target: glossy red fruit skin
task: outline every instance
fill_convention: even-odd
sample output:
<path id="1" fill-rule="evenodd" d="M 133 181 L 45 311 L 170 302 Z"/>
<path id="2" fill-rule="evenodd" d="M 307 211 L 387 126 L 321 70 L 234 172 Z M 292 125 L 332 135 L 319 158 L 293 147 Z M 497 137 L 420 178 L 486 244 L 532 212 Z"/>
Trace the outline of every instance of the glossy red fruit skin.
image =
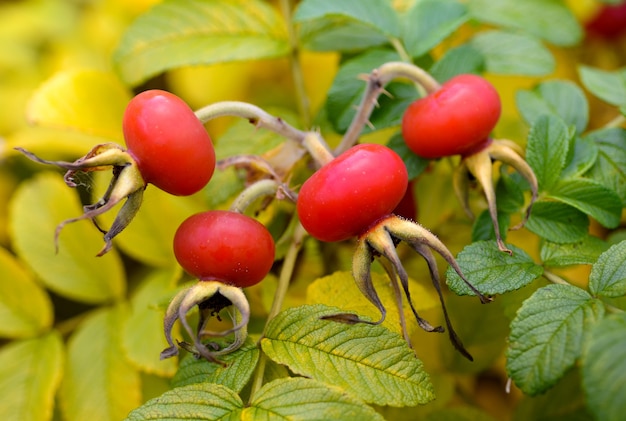
<path id="1" fill-rule="evenodd" d="M 404 195 L 408 184 L 408 175 L 403 160 L 392 150 L 379 144 L 361 144 L 351 148 L 314 173 L 302 186 L 299 192 L 296 206 L 300 221 L 309 234 L 321 241 L 332 242 L 345 240 L 358 235 L 378 219 L 391 213 Z"/>
<path id="2" fill-rule="evenodd" d="M 247 287 L 259 283 L 268 273 L 273 265 L 275 254 L 275 244 L 271 235 L 264 225 L 254 219 L 242 214 L 230 211 L 214 210 L 192 215 L 180 225 L 175 234 L 173 244 L 174 254 L 180 265 L 190 274 L 202 280 L 214 280 L 239 287 Z"/>
<path id="3" fill-rule="evenodd" d="M 403 197 L 393 210 L 393 214 L 415 221 L 417 220 L 418 208 L 416 199 L 414 189 L 415 180 L 410 180 L 408 184 L 406 191 Z"/>
<path id="4" fill-rule="evenodd" d="M 123 116 L 123 131 L 128 151 L 136 161 L 144 180 L 173 195 L 186 196 L 197 192 L 205 186 L 211 178 L 215 169 L 215 154 L 212 142 L 202 123 L 195 115 L 192 109 L 181 99 L 175 95 L 161 90 L 148 90 L 137 95 L 129 103 Z"/>
<path id="5" fill-rule="evenodd" d="M 599 11 L 590 21 L 585 24 L 585 28 L 588 35 L 603 38 L 608 40 L 617 38 L 625 34 L 626 34 L 626 1 L 616 5 L 604 5 Z"/>
<path id="6" fill-rule="evenodd" d="M 404 113 L 402 123 L 402 135 L 408 147 L 417 155 L 430 160 L 448 156 L 460 155 L 465 156 L 483 149 L 491 142 L 490 135 L 501 114 L 501 101 L 496 89 L 485 79 L 479 76 L 470 74 L 461 74 L 443 84 L 439 90 L 412 103 Z"/>

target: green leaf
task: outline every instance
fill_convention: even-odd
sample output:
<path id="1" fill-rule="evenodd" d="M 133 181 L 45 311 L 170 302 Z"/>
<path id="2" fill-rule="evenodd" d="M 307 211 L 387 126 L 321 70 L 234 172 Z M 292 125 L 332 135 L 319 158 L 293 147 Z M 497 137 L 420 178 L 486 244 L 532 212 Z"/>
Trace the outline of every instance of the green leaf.
<path id="1" fill-rule="evenodd" d="M 37 126 L 28 126 L 9 134 L 6 138 L 6 143 L 0 151 L 0 156 L 20 156 L 20 159 L 26 159 L 18 152 L 13 149 L 17 147 L 21 147 L 41 157 L 52 160 L 73 160 L 84 155 L 88 151 L 99 144 L 108 142 L 111 140 L 79 132 L 66 129 L 59 129 Z"/>
<path id="2" fill-rule="evenodd" d="M 360 419 L 366 420 L 383 421 L 382 416 L 372 409 L 339 388 L 310 379 L 300 378 L 287 378 L 269 382 L 256 392 L 249 403 L 245 405 L 239 396 L 233 391 L 222 385 L 205 382 L 179 387 L 165 393 L 159 397 L 151 400 L 129 414 L 125 421 L 160 420 L 178 421 L 189 420 L 238 420 L 242 419 L 255 420 L 286 419 L 297 421 Z"/>
<path id="3" fill-rule="evenodd" d="M 226 203 L 245 188 L 245 181 L 239 177 L 237 170 L 234 168 L 228 168 L 221 171 L 215 171 L 210 183 L 203 189 L 203 193 L 207 201 L 207 205 L 211 208 L 218 208 Z"/>
<path id="4" fill-rule="evenodd" d="M 163 324 L 164 310 L 158 306 L 164 301 L 164 297 L 172 296 L 176 288 L 176 282 L 181 276 L 182 271 L 178 265 L 174 265 L 170 268 L 155 270 L 147 274 L 133 293 L 130 303 L 130 314 L 123 327 L 121 341 L 127 358 L 136 368 L 144 372 L 170 378 L 176 371 L 176 359 L 159 360 L 161 351 L 169 346 L 163 332 Z"/>
<path id="5" fill-rule="evenodd" d="M 432 385 L 422 363 L 401 337 L 378 325 L 357 324 L 348 326 L 342 323 L 319 318 L 339 313 L 340 309 L 321 305 L 292 307 L 282 312 L 268 324 L 266 334 L 261 343 L 263 350 L 269 358 L 281 364 L 287 365 L 293 372 L 343 388 L 353 395 L 365 401 L 379 405 L 410 406 L 427 403 L 434 398 Z"/>
<path id="6" fill-rule="evenodd" d="M 469 18 L 465 5 L 455 0 L 418 0 L 406 13 L 404 17 L 404 32 L 403 39 L 405 47 L 410 55 L 414 57 L 419 57 L 426 53 L 436 46 L 443 40 L 450 35 Z"/>
<path id="7" fill-rule="evenodd" d="M 471 46 L 480 52 L 484 59 L 486 70 L 493 73 L 533 76 L 542 76 L 551 73 L 555 67 L 555 61 L 549 50 L 536 39 L 528 35 L 517 34 L 494 30 L 479 32 L 470 41 Z"/>
<path id="8" fill-rule="evenodd" d="M 63 365 L 64 353 L 61 335 L 55 331 L 46 335 L 36 338 L 12 342 L 0 348 L 0 392 L 2 396 L 2 405 L 0 405 L 0 419 L 7 420 L 34 421 L 52 420 L 56 391 L 63 375 Z"/>
<path id="9" fill-rule="evenodd" d="M 538 180 L 540 190 L 550 190 L 560 179 L 561 172 L 564 168 L 569 146 L 570 139 L 572 135 L 561 118 L 549 115 L 542 115 L 533 121 L 528 137 L 526 156 L 528 163 L 532 168 Z"/>
<path id="10" fill-rule="evenodd" d="M 626 106 L 626 68 L 612 71 L 608 71 L 583 65 L 580 65 L 578 69 L 581 81 L 586 89 L 599 98 L 610 104 L 620 107 Z"/>
<path id="11" fill-rule="evenodd" d="M 167 0 L 158 4 L 135 20 L 128 28 L 113 56 L 115 66 L 122 79 L 128 84 L 136 85 L 164 71 L 181 66 L 274 58 L 286 56 L 289 50 L 287 33 L 283 19 L 277 11 L 265 2 L 258 0 Z"/>
<path id="12" fill-rule="evenodd" d="M 588 407 L 598 420 L 621 420 L 626 410 L 626 402 L 623 397 L 626 384 L 626 360 L 624 356 L 626 352 L 626 312 L 609 316 L 600 322 L 591 330 L 584 354 L 582 366 L 582 381 Z"/>
<path id="13" fill-rule="evenodd" d="M 199 359 L 189 353 L 182 359 L 178 371 L 172 380 L 172 386 L 177 388 L 191 384 L 203 382 L 222 385 L 234 391 L 239 393 L 248 382 L 255 370 L 260 353 L 259 349 L 252 339 L 248 338 L 242 347 L 236 351 L 220 357 L 220 361 L 224 362 L 226 366 L 221 365 L 209 362 L 204 359 Z"/>
<path id="14" fill-rule="evenodd" d="M 535 395 L 543 392 L 555 384 L 573 365 L 580 356 L 586 332 L 593 323 L 600 319 L 604 313 L 604 307 L 601 302 L 593 298 L 585 291 L 577 287 L 569 285 L 552 284 L 538 290 L 522 305 L 512 323 L 507 352 L 507 373 L 519 388 L 526 394 Z"/>
<path id="15" fill-rule="evenodd" d="M 479 241 L 466 246 L 457 256 L 457 260 L 465 276 L 478 290 L 485 294 L 492 295 L 499 294 L 519 289 L 530 283 L 544 272 L 542 267 L 535 264 L 530 256 L 524 251 L 510 244 L 506 245 L 514 252 L 512 256 L 499 250 L 494 241 Z M 460 295 L 475 295 L 463 281 L 453 268 L 449 267 L 446 276 L 449 287 L 456 293 Z"/>
<path id="16" fill-rule="evenodd" d="M 43 127 L 69 130 L 119 143 L 123 141 L 122 128 L 122 120 L 124 111 L 132 95 L 112 73 L 94 70 L 72 70 L 57 73 L 36 90 L 29 103 L 26 112 L 28 120 L 33 124 Z"/>
<path id="17" fill-rule="evenodd" d="M 482 22 L 498 25 L 516 30 L 520 30 L 546 40 L 556 45 L 565 46 L 571 46 L 576 44 L 581 40 L 583 32 L 574 15 L 562 1 L 556 0 L 470 0 L 469 5 L 470 12 L 474 18 Z"/>
<path id="18" fill-rule="evenodd" d="M 626 130 L 622 128 L 609 128 L 591 132 L 585 137 L 594 142 L 598 149 L 598 155 L 593 166 L 589 172 L 588 176 L 598 181 L 617 193 L 620 197 L 622 202 L 622 206 L 626 206 Z"/>
<path id="19" fill-rule="evenodd" d="M 339 2 L 334 0 L 304 0 L 298 6 L 294 14 L 294 22 L 302 22 L 320 19 L 328 20 L 332 20 L 338 23 L 351 22 L 356 22 L 371 27 L 371 29 L 390 37 L 398 37 L 400 34 L 400 23 L 397 14 L 388 1 L 384 0 L 343 0 Z"/>
<path id="20" fill-rule="evenodd" d="M 357 21 L 338 18 L 333 19 L 329 18 L 309 21 L 299 22 L 299 41 L 305 49 L 313 51 L 332 52 L 343 52 L 352 53 L 375 47 L 379 47 L 383 46 L 389 42 L 388 38 L 383 34 L 375 30 L 370 26 Z"/>
<path id="21" fill-rule="evenodd" d="M 590 137 L 580 137 L 577 135 L 571 138 L 570 145 L 568 149 L 568 156 L 566 160 L 566 165 L 561 174 L 561 178 L 570 178 L 579 177 L 586 173 L 595 163 L 599 154 L 599 147 Z"/>
<path id="22" fill-rule="evenodd" d="M 581 241 L 565 244 L 561 244 L 548 241 L 543 241 L 541 245 L 540 255 L 544 265 L 550 267 L 557 267 L 573 265 L 588 264 L 594 264 L 602 252 L 603 252 L 609 247 L 606 242 L 596 237 L 587 234 Z"/>
<path id="23" fill-rule="evenodd" d="M 576 126 L 576 132 L 580 134 L 584 131 L 587 126 L 589 118 L 589 106 L 587 100 L 583 91 L 571 81 L 559 80 L 544 81 L 530 90 L 526 90 L 518 91 L 516 95 L 516 103 L 522 115 L 526 122 L 532 125 L 539 117 L 545 114 L 561 117 L 567 126 Z"/>
<path id="24" fill-rule="evenodd" d="M 445 52 L 442 58 L 434 64 L 430 70 L 431 75 L 438 81 L 442 83 L 460 74 L 471 73 L 480 74 L 485 71 L 485 59 L 481 52 L 470 44 L 464 44 L 457 47 L 449 49 Z"/>
<path id="25" fill-rule="evenodd" d="M 577 178 L 560 181 L 551 191 L 548 197 L 564 202 L 574 207 L 596 219 L 599 223 L 608 228 L 616 228 L 619 224 L 622 206 L 621 205 L 621 200 L 614 191 L 590 179 Z"/>
<path id="26" fill-rule="evenodd" d="M 89 420 L 96 421 L 116 421 L 122 419 L 134 408 L 141 404 L 141 387 L 139 374 L 126 360 L 121 344 L 121 332 L 128 315 L 126 308 L 122 306 L 98 309 L 85 318 L 69 340 L 66 372 L 61 387 L 60 403 L 65 419 L 69 421 Z"/>
<path id="27" fill-rule="evenodd" d="M 589 278 L 589 288 L 592 294 L 607 297 L 617 297 L 626 295 L 626 240 L 612 246 L 601 255 L 593 266 Z"/>
<path id="28" fill-rule="evenodd" d="M 472 231 L 471 238 L 473 242 L 484 240 L 495 240 L 495 228 L 489 211 L 485 209 L 476 217 L 472 226 Z M 498 223 L 501 237 L 505 241 L 510 224 L 510 214 L 505 212 L 498 211 L 497 213 Z"/>
<path id="29" fill-rule="evenodd" d="M 497 206 L 498 210 L 507 213 L 512 213 L 519 212 L 524 205 L 524 190 L 528 188 L 523 184 L 519 183 L 522 179 L 515 174 L 508 173 L 508 166 L 502 166 L 500 169 L 500 175 L 496 185 L 496 190 Z"/>
<path id="30" fill-rule="evenodd" d="M 50 328 L 53 321 L 52 304 L 48 295 L 44 290 L 7 250 L 0 248 L 0 290 L 0 336 L 11 338 L 25 338 L 34 336 Z"/>
<path id="31" fill-rule="evenodd" d="M 82 214 L 82 209 L 77 196 L 63 182 L 58 174 L 46 172 L 22 183 L 14 195 L 10 204 L 10 227 L 16 252 L 34 271 L 41 279 L 46 286 L 57 293 L 72 299 L 88 303 L 101 303 L 119 299 L 125 294 L 125 276 L 120 256 L 113 250 L 101 257 L 95 257 L 102 244 L 102 234 L 88 221 L 80 221 L 67 225 L 60 233 L 57 252 L 55 251 L 54 234 L 56 226 L 62 221 Z"/>
<path id="32" fill-rule="evenodd" d="M 396 52 L 389 50 L 372 50 L 357 56 L 343 63 L 336 75 L 332 85 L 328 92 L 327 100 L 325 107 L 330 122 L 335 130 L 339 133 L 345 133 L 356 113 L 356 109 L 362 98 L 367 84 L 357 76 L 361 74 L 367 74 L 379 66 L 387 62 L 401 59 Z M 417 93 L 412 86 L 412 92 L 405 98 L 395 98 L 396 103 L 403 103 L 405 107 L 417 97 Z M 393 99 L 381 97 L 379 110 L 383 108 L 383 104 L 394 103 Z M 394 87 L 402 84 L 392 83 L 385 88 L 390 91 L 394 91 Z M 399 125 L 403 113 L 395 115 L 396 120 L 394 124 Z M 381 128 L 375 121 L 375 111 L 370 120 L 375 127 Z"/>
<path id="33" fill-rule="evenodd" d="M 321 304 L 339 308 L 344 312 L 353 312 L 359 315 L 376 320 L 380 319 L 380 312 L 358 289 L 351 272 L 347 271 L 339 271 L 317 279 L 309 285 L 307 289 L 306 304 Z M 372 273 L 373 285 L 386 308 L 387 314 L 382 326 L 400 335 L 402 334 L 399 315 L 393 289 L 389 283 L 389 279 L 385 274 Z M 411 292 L 413 304 L 418 312 L 439 307 L 439 301 L 435 291 L 421 283 L 409 278 L 409 287 Z M 406 320 L 412 320 L 414 316 L 407 301 L 403 298 L 403 312 Z M 417 323 L 409 323 L 409 329 L 418 329 Z"/>
<path id="34" fill-rule="evenodd" d="M 151 420 L 174 421 L 193 420 L 200 421 L 204 420 L 239 419 L 240 412 L 243 408 L 244 404 L 240 397 L 233 391 L 224 386 L 204 382 L 180 387 L 166 392 L 160 396 L 152 399 L 128 414 L 124 421 L 146 421 Z"/>
<path id="35" fill-rule="evenodd" d="M 388 147 L 396 152 L 402 159 L 407 169 L 409 181 L 417 177 L 428 167 L 430 160 L 418 156 L 409 149 L 400 132 L 398 132 L 390 138 L 387 144 Z"/>
<path id="36" fill-rule="evenodd" d="M 564 203 L 543 200 L 534 203 L 531 214 L 525 226 L 528 230 L 549 241 L 562 244 L 567 243 L 573 243 L 582 240 L 587 234 L 589 226 L 589 219 L 584 213 Z"/>
<path id="37" fill-rule="evenodd" d="M 253 397 L 249 407 L 245 408 L 240 419 L 270 419 L 277 416 L 285 420 L 346 420 L 350 419 L 361 420 L 384 421 L 383 417 L 372 408 L 348 394 L 341 388 L 329 385 L 312 379 L 300 378 L 287 378 L 273 381 L 264 385 Z"/>

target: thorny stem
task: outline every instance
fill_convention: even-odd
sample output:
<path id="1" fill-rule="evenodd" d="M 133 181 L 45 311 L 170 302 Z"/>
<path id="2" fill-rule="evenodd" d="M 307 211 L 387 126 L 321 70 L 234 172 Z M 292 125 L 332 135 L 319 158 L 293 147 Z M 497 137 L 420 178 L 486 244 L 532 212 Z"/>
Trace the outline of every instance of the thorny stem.
<path id="1" fill-rule="evenodd" d="M 279 277 L 277 289 L 275 293 L 273 302 L 267 318 L 263 333 L 261 337 L 262 338 L 269 323 L 281 310 L 293 273 L 298 255 L 302 246 L 306 232 L 300 223 L 298 222 L 293 234 L 293 238 L 285 256 Z M 252 383 L 250 397 L 251 400 L 257 391 L 262 387 L 267 359 L 266 355 L 262 351 L 256 369 L 255 376 Z"/>
<path id="2" fill-rule="evenodd" d="M 265 128 L 285 137 L 293 140 L 301 144 L 307 132 L 295 128 L 283 120 L 268 113 L 259 107 L 245 102 L 235 101 L 223 101 L 208 105 L 194 112 L 202 124 L 219 117 L 228 116 L 240 117 L 248 120 L 258 128 Z"/>
<path id="3" fill-rule="evenodd" d="M 411 63 L 401 62 L 388 62 L 373 70 L 370 74 L 365 76 L 367 84 L 365 92 L 356 114 L 342 140 L 335 150 L 333 154 L 338 155 L 355 145 L 365 125 L 369 123 L 369 118 L 375 106 L 378 104 L 377 99 L 379 95 L 385 92 L 384 87 L 392 80 L 398 78 L 406 78 L 420 85 L 424 90 L 427 95 L 434 92 L 440 88 L 440 84 L 426 71 Z"/>
<path id="4" fill-rule="evenodd" d="M 291 0 L 280 0 L 280 8 L 285 20 L 287 28 L 290 49 L 289 60 L 295 88 L 298 108 L 304 127 L 310 127 L 311 122 L 310 107 L 309 100 L 304 87 L 304 79 L 301 64 L 299 60 L 299 49 L 297 35 L 292 21 L 291 4 Z"/>
<path id="5" fill-rule="evenodd" d="M 245 102 L 233 101 L 223 101 L 208 105 L 196 111 L 195 113 L 198 119 L 203 123 L 216 118 L 224 116 L 231 116 L 240 117 L 248 120 L 258 128 L 264 128 L 272 131 L 284 137 L 292 140 L 305 147 L 320 166 L 322 166 L 331 160 L 333 156 L 325 141 L 319 132 L 313 131 L 303 131 L 295 128 L 279 117 L 276 117 L 268 113 L 259 107 Z"/>
<path id="6" fill-rule="evenodd" d="M 302 143 L 304 147 L 318 164 L 321 166 L 327 165 L 330 161 L 334 159 L 334 156 L 328 147 L 326 143 L 318 132 L 307 132 L 304 138 Z"/>

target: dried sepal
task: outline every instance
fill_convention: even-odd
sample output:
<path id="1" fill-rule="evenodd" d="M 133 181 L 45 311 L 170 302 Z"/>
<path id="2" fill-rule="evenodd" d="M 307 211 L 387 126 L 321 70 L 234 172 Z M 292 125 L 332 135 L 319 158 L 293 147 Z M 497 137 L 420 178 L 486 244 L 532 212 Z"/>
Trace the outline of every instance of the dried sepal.
<path id="1" fill-rule="evenodd" d="M 422 255 L 420 251 L 426 247 L 435 251 L 453 268 L 465 283 L 478 297 L 482 303 L 487 303 L 493 300 L 483 294 L 466 278 L 456 260 L 452 254 L 442 241 L 435 235 L 427 229 L 415 222 L 393 215 L 384 220 L 385 225 L 392 235 L 399 240 L 407 243 L 415 250 Z"/>
<path id="2" fill-rule="evenodd" d="M 381 312 L 381 320 L 374 322 L 364 320 L 353 314 L 343 313 L 327 316 L 323 318 L 349 324 L 362 323 L 377 324 L 382 323 L 386 316 L 386 310 L 374 287 L 371 276 L 371 265 L 374 259 L 378 259 L 389 276 L 394 292 L 403 334 L 409 346 L 411 345 L 403 310 L 402 291 L 407 300 L 418 324 L 422 329 L 431 332 L 445 332 L 442 326 L 433 326 L 420 316 L 416 310 L 410 293 L 408 275 L 396 251 L 396 247 L 402 240 L 426 260 L 433 284 L 438 294 L 450 340 L 458 351 L 469 360 L 473 359 L 454 330 L 446 308 L 439 275 L 433 251 L 441 255 L 478 297 L 482 303 L 489 303 L 492 299 L 484 295 L 474 287 L 464 275 L 452 254 L 436 236 L 416 222 L 392 214 L 380 219 L 357 239 L 357 245 L 353 258 L 352 274 L 361 293 Z"/>
<path id="3" fill-rule="evenodd" d="M 249 304 L 241 288 L 224 284 L 218 281 L 207 281 L 203 280 L 177 294 L 171 301 L 164 318 L 164 333 L 169 346 L 161 352 L 161 359 L 169 358 L 178 354 L 178 347 L 182 348 L 192 353 L 198 357 L 202 357 L 211 362 L 224 365 L 217 357 L 234 351 L 242 346 L 247 336 L 247 327 L 250 316 L 250 309 Z M 222 331 L 211 331 L 206 328 L 207 323 L 211 317 L 218 316 L 222 309 L 226 309 L 233 323 L 233 327 Z M 176 320 L 180 321 L 188 335 L 192 339 L 192 343 L 180 341 L 175 345 L 172 336 L 172 330 Z M 227 346 L 222 348 L 216 343 L 206 343 L 202 341 L 208 338 L 223 337 L 234 333 L 234 340 Z M 197 305 L 199 312 L 198 328 L 194 331 L 189 323 L 188 314 Z"/>
<path id="4" fill-rule="evenodd" d="M 441 283 L 436 261 L 432 252 L 425 244 L 419 243 L 414 244 L 414 248 L 426 261 L 431 277 L 431 279 L 439 298 L 450 340 L 454 347 L 465 357 L 472 362 L 473 358 L 471 355 L 466 349 L 453 328 L 452 324 L 447 311 L 441 288 Z"/>
<path id="5" fill-rule="evenodd" d="M 531 199 L 525 213 L 524 218 L 520 224 L 512 229 L 521 228 L 529 218 L 532 207 L 538 196 L 538 181 L 532 169 L 524 159 L 519 146 L 510 140 L 504 139 L 499 139 L 493 141 L 489 148 L 489 152 L 492 159 L 498 160 L 514 169 L 529 183 L 531 190 Z"/>
<path id="6" fill-rule="evenodd" d="M 54 234 L 55 245 L 58 245 L 58 236 L 65 225 L 82 220 L 90 219 L 104 235 L 105 244 L 97 256 L 101 256 L 110 250 L 112 239 L 128 225 L 140 208 L 146 184 L 143 179 L 136 162 L 132 156 L 120 146 L 114 143 L 98 144 L 84 156 L 73 162 L 44 160 L 22 148 L 15 148 L 33 161 L 48 165 L 53 165 L 67 170 L 64 176 L 65 183 L 70 187 L 76 187 L 78 183 L 74 181 L 76 174 L 97 171 L 112 170 L 112 179 L 105 193 L 97 202 L 83 207 L 84 213 L 77 217 L 68 219 L 58 224 Z M 110 210 L 124 199 L 128 199 L 122 207 L 109 231 L 100 228 L 95 218 Z"/>
<path id="7" fill-rule="evenodd" d="M 374 287 L 371 275 L 371 267 L 374 257 L 373 250 L 365 240 L 359 239 L 357 246 L 353 255 L 352 270 L 353 277 L 357 286 L 361 292 L 381 313 L 381 318 L 376 322 L 368 322 L 359 319 L 357 322 L 364 322 L 372 324 L 379 324 L 383 322 L 386 317 L 386 310 Z"/>
<path id="8" fill-rule="evenodd" d="M 408 275 L 405 270 L 396 251 L 396 243 L 392 238 L 392 233 L 386 222 L 397 217 L 392 216 L 386 218 L 381 222 L 376 225 L 374 229 L 369 230 L 365 237 L 368 245 L 375 250 L 391 264 L 392 272 L 389 276 L 394 283 L 398 279 L 419 326 L 424 330 L 430 332 L 443 332 L 443 327 L 434 327 L 419 315 L 414 306 L 411 298 L 408 281 Z"/>
<path id="9" fill-rule="evenodd" d="M 487 149 L 481 151 L 468 156 L 463 159 L 464 165 L 466 165 L 469 171 L 476 179 L 481 186 L 484 194 L 487 201 L 488 209 L 494 227 L 497 245 L 500 250 L 512 255 L 512 251 L 506 247 L 502 238 L 499 225 L 497 214 L 496 196 L 493 179 L 492 162 Z"/>
<path id="10" fill-rule="evenodd" d="M 488 205 L 488 209 L 494 228 L 497 244 L 500 250 L 512 254 L 511 250 L 507 248 L 502 238 L 498 222 L 496 198 L 492 170 L 493 162 L 498 161 L 511 167 L 515 170 L 529 183 L 531 190 L 531 198 L 530 203 L 526 209 L 522 222 L 511 229 L 518 229 L 522 227 L 530 216 L 532 206 L 538 197 L 538 182 L 533 170 L 523 158 L 523 150 L 519 145 L 507 139 L 497 139 L 490 142 L 485 148 L 474 153 L 463 157 L 453 174 L 453 184 L 455 193 L 465 211 L 472 220 L 473 214 L 469 206 L 468 196 L 469 188 L 469 175 L 474 176 L 482 188 Z"/>

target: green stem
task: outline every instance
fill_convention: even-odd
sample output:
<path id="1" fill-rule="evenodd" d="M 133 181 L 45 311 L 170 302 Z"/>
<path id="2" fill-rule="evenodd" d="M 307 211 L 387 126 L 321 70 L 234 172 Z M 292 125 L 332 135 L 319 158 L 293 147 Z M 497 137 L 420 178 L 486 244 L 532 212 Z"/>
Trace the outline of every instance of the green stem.
<path id="1" fill-rule="evenodd" d="M 570 283 L 556 274 L 547 270 L 544 270 L 543 276 L 549 281 L 555 284 L 566 285 L 571 285 Z"/>
<path id="2" fill-rule="evenodd" d="M 368 75 L 365 78 L 367 86 L 361 102 L 353 119 L 348 129 L 334 152 L 335 155 L 339 155 L 357 143 L 359 137 L 365 125 L 369 123 L 369 119 L 373 110 L 378 104 L 377 100 L 381 93 L 385 93 L 384 87 L 391 81 L 397 78 L 409 79 L 419 85 L 424 91 L 427 94 L 433 93 L 440 88 L 440 84 L 428 73 L 419 67 L 411 63 L 401 62 L 388 62 L 375 69 Z"/>
<path id="3" fill-rule="evenodd" d="M 325 141 L 319 132 L 315 131 L 303 131 L 295 128 L 279 117 L 275 117 L 257 106 L 245 102 L 233 101 L 223 101 L 208 105 L 196 111 L 195 114 L 199 120 L 203 123 L 216 118 L 224 116 L 233 116 L 243 118 L 248 120 L 258 128 L 265 128 L 274 132 L 284 137 L 292 140 L 305 147 L 320 166 L 322 166 L 331 160 L 333 156 Z"/>
<path id="4" fill-rule="evenodd" d="M 280 8 L 285 20 L 288 33 L 288 37 L 290 49 L 289 60 L 294 83 L 299 113 L 302 119 L 303 125 L 307 128 L 311 126 L 310 103 L 304 85 L 304 79 L 301 64 L 299 58 L 299 48 L 297 35 L 292 21 L 291 4 L 290 0 L 280 0 Z"/>
<path id="5" fill-rule="evenodd" d="M 571 283 L 559 276 L 545 269 L 543 276 L 549 281 L 556 284 L 567 285 L 572 285 Z M 616 314 L 625 312 L 623 310 L 605 302 L 606 301 L 601 301 L 604 305 L 608 312 Z"/>
<path id="6" fill-rule="evenodd" d="M 230 210 L 235 212 L 242 213 L 257 199 L 261 197 L 271 196 L 275 195 L 280 187 L 279 183 L 275 180 L 269 179 L 262 179 L 252 184 L 242 191 L 230 206 Z"/>
<path id="7" fill-rule="evenodd" d="M 257 127 L 261 128 L 265 128 L 289 139 L 291 139 L 301 144 L 307 132 L 295 128 L 282 119 L 274 116 L 268 113 L 259 107 L 245 102 L 233 101 L 223 101 L 211 104 L 195 111 L 197 117 L 203 124 L 218 117 L 229 116 L 241 117 L 248 120 Z"/>
<path id="8" fill-rule="evenodd" d="M 303 243 L 306 232 L 300 223 L 298 222 L 294 232 L 292 241 L 284 259 L 279 278 L 277 289 L 275 292 L 273 303 L 268 315 L 267 319 L 261 339 L 262 339 L 270 321 L 281 311 L 293 273 L 298 255 Z M 261 355 L 257 364 L 255 375 L 251 387 L 250 399 L 252 399 L 257 391 L 262 387 L 267 359 L 266 355 L 261 350 Z"/>
<path id="9" fill-rule="evenodd" d="M 394 37 L 389 40 L 391 44 L 399 55 L 402 61 L 409 63 L 412 63 L 412 60 L 409 54 L 406 50 L 404 46 L 399 39 Z"/>
<path id="10" fill-rule="evenodd" d="M 315 132 L 307 132 L 303 140 L 302 144 L 309 153 L 320 167 L 325 165 L 335 158 L 334 157 L 328 146 L 319 133 Z"/>

